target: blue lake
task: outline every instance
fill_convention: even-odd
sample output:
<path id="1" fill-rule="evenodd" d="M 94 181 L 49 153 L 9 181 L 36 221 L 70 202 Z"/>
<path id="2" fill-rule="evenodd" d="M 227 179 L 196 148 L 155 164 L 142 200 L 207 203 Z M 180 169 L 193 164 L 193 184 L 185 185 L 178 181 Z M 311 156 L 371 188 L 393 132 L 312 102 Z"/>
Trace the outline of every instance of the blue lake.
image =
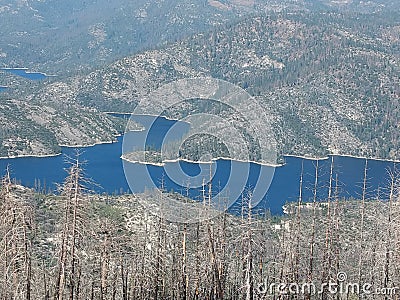
<path id="1" fill-rule="evenodd" d="M 3 71 L 5 71 L 18 76 L 32 80 L 41 80 L 46 78 L 49 77 L 49 76 L 43 73 L 37 72 L 31 72 L 27 70 L 29 69 L 23 68 L 1 68 L 0 70 Z"/>
<path id="2" fill-rule="evenodd" d="M 174 121 L 162 119 L 153 130 L 151 137 L 146 131 L 129 133 L 130 139 L 119 137 L 118 142 L 111 144 L 104 144 L 83 148 L 62 148 L 63 155 L 42 158 L 30 157 L 7 159 L 0 159 L 0 170 L 5 170 L 8 164 L 13 177 L 23 184 L 32 187 L 38 186 L 55 191 L 57 185 L 63 182 L 66 175 L 64 170 L 67 166 L 66 157 L 73 157 L 76 150 L 83 150 L 81 159 L 87 161 L 84 167 L 86 175 L 96 183 L 92 188 L 97 192 L 101 193 L 118 194 L 128 192 L 142 192 L 150 186 L 161 186 L 162 180 L 166 189 L 187 194 L 187 178 L 196 178 L 203 172 L 209 175 L 210 164 L 201 164 L 182 161 L 168 162 L 165 166 L 151 165 L 124 162 L 120 159 L 124 142 L 133 140 L 142 141 L 146 134 L 146 144 L 156 147 L 160 144 L 162 137 Z M 239 181 L 244 178 L 246 187 L 250 188 L 259 187 L 258 192 L 262 199 L 256 208 L 270 210 L 272 214 L 282 214 L 282 206 L 287 202 L 297 200 L 299 192 L 299 180 L 303 167 L 303 199 L 309 202 L 312 198 L 312 192 L 315 179 L 315 160 L 286 156 L 284 165 L 274 168 L 274 172 L 270 172 L 272 167 L 264 166 L 254 163 L 246 164 L 248 168 L 248 176 L 244 176 L 241 172 L 246 163 L 223 159 L 219 159 L 212 164 L 213 176 L 212 180 L 214 193 L 221 191 L 230 179 L 232 170 L 238 173 L 235 180 Z M 359 198 L 361 194 L 365 159 L 340 156 L 334 156 L 334 177 L 338 176 L 339 196 L 349 198 Z M 379 187 L 381 197 L 388 184 L 388 170 L 396 168 L 394 162 L 374 160 L 368 160 L 368 198 L 375 198 Z M 327 197 L 331 159 L 319 160 L 319 173 L 318 198 L 321 202 Z M 189 195 L 194 199 L 200 199 L 202 187 L 196 186 L 196 180 L 192 180 Z M 180 180 L 177 174 L 173 174 L 178 169 L 186 173 Z M 145 174 L 150 174 L 151 182 Z M 200 177 L 208 181 L 208 176 Z M 244 186 L 238 186 L 242 191 Z M 147 122 L 142 120 L 143 126 Z M 232 186 L 238 185 L 234 181 Z M 174 179 L 168 178 L 171 174 Z M 268 183 L 272 179 L 271 185 Z"/>
<path id="3" fill-rule="evenodd" d="M 6 87 L 0 86 L 0 92 L 2 92 L 6 90 L 8 88 Z"/>

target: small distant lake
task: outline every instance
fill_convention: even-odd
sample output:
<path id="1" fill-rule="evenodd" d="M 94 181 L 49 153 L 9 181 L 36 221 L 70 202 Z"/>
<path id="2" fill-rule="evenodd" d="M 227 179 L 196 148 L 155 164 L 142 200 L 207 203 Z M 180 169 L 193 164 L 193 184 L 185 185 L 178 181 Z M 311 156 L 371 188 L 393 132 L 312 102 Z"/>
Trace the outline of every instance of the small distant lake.
<path id="1" fill-rule="evenodd" d="M 41 80 L 51 76 L 44 74 L 46 73 L 36 72 L 32 72 L 30 71 L 26 68 L 1 68 L 0 70 L 3 71 L 31 80 Z"/>
<path id="2" fill-rule="evenodd" d="M 164 166 L 124 162 L 120 157 L 122 153 L 123 138 L 119 137 L 117 143 L 96 145 L 91 147 L 81 148 L 62 148 L 63 155 L 43 158 L 30 157 L 7 159 L 0 159 L 0 170 L 5 170 L 7 165 L 11 167 L 12 176 L 25 185 L 32 187 L 38 186 L 51 190 L 55 190 L 58 184 L 62 183 L 66 175 L 66 156 L 73 156 L 76 150 L 83 150 L 81 159 L 86 161 L 85 168 L 86 176 L 92 179 L 97 184 L 92 187 L 98 193 L 118 194 L 128 192 L 143 192 L 148 186 L 148 182 L 143 173 L 150 172 L 153 182 L 160 187 L 162 183 L 166 189 L 186 194 L 186 177 L 181 180 L 169 180 L 167 175 L 178 169 L 183 170 L 187 176 L 198 176 L 207 165 L 182 161 L 167 162 Z M 302 168 L 303 170 L 303 199 L 310 202 L 312 198 L 312 190 L 315 179 L 315 160 L 296 157 L 285 156 L 285 165 L 275 168 L 274 175 L 270 186 L 257 208 L 269 210 L 274 214 L 282 214 L 282 206 L 287 202 L 297 201 L 299 192 L 299 182 Z M 339 196 L 349 198 L 360 198 L 362 188 L 363 174 L 365 159 L 340 156 L 333 156 L 334 162 L 333 174 L 338 176 Z M 390 161 L 368 160 L 368 184 L 367 197 L 376 198 L 378 187 L 380 191 L 380 196 L 384 195 L 384 189 L 389 183 L 388 170 L 395 168 L 395 163 Z M 240 173 L 244 163 L 232 160 L 220 159 L 213 163 L 213 167 L 216 171 L 213 175 L 213 182 L 215 190 L 222 189 L 229 177 L 229 171 L 233 170 Z M 319 160 L 319 175 L 318 198 L 321 202 L 327 198 L 331 158 L 324 160 Z M 250 162 L 249 173 L 245 184 L 249 189 L 258 184 L 263 184 L 263 175 L 270 167 Z M 159 118 L 152 134 L 146 138 L 148 144 L 157 147 L 162 137 L 174 121 Z M 134 184 L 128 184 L 124 170 L 124 164 L 130 164 L 129 175 L 134 175 Z M 142 140 L 144 135 L 149 134 L 145 131 L 129 132 L 133 139 Z M 199 199 L 202 188 L 192 188 L 189 195 L 194 199 Z M 141 117 L 140 123 L 146 126 L 146 118 Z"/>
<path id="3" fill-rule="evenodd" d="M 7 87 L 0 86 L 0 92 L 6 91 L 7 89 Z"/>

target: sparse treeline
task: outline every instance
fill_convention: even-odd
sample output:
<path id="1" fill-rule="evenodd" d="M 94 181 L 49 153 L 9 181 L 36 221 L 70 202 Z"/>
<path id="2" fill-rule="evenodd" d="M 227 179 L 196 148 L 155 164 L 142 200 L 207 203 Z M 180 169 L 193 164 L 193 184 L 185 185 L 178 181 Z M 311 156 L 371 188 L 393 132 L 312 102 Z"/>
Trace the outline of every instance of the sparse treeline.
<path id="1" fill-rule="evenodd" d="M 244 193 L 241 214 L 237 216 L 222 214 L 211 220 L 193 224 L 177 224 L 166 221 L 163 217 L 150 214 L 138 204 L 137 196 L 127 195 L 114 197 L 89 194 L 85 187 L 86 183 L 79 160 L 74 160 L 58 195 L 44 195 L 14 184 L 7 171 L 2 181 L 0 197 L 0 299 L 71 299 L 322 299 L 397 299 L 395 293 L 400 294 L 400 284 L 399 177 L 395 170 L 390 170 L 388 186 L 382 188 L 377 199 L 368 199 L 368 166 L 366 161 L 364 179 L 360 193 L 360 200 L 355 201 L 339 199 L 340 179 L 333 171 L 333 160 L 328 187 L 319 182 L 319 167 L 316 161 L 312 199 L 303 199 L 303 175 L 300 179 L 298 201 L 287 205 L 285 217 L 275 217 L 260 214 L 253 208 L 251 191 Z"/>

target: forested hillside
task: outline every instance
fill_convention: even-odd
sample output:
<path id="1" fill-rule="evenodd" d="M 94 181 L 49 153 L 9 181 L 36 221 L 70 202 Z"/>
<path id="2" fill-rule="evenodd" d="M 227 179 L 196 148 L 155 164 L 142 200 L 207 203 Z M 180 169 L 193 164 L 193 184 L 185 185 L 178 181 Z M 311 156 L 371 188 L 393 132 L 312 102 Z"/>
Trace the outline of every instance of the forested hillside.
<path id="1" fill-rule="evenodd" d="M 76 0 L 71 3 L 59 0 L 25 0 L 21 1 L 3 0 L 0 4 L 0 33 L 2 40 L 0 47 L 0 67 L 26 67 L 62 76 L 66 73 L 75 73 L 80 70 L 89 70 L 96 66 L 107 64 L 119 58 L 162 45 L 237 19 L 246 15 L 257 13 L 267 13 L 277 11 L 305 11 L 332 10 L 354 11 L 367 13 L 383 11 L 395 11 L 399 9 L 399 3 L 395 0 L 351 1 L 309 0 L 296 1 L 256 0 L 213 0 L 191 1 L 164 0 L 160 1 L 138 0 L 134 1 L 118 0 L 111 2 L 104 0 Z M 4 79 L 0 77 L 0 85 Z"/>
<path id="2" fill-rule="evenodd" d="M 247 18 L 234 24 L 224 26 L 207 33 L 197 34 L 183 41 L 123 59 L 83 76 L 76 76 L 49 84 L 36 93 L 26 96 L 30 104 L 61 107 L 68 102 L 72 107 L 94 107 L 99 111 L 117 111 L 132 112 L 139 100 L 161 85 L 182 78 L 201 76 L 211 76 L 231 82 L 244 88 L 258 100 L 274 121 L 274 133 L 282 154 L 310 155 L 346 154 L 395 159 L 399 158 L 398 130 L 399 110 L 399 16 L 395 12 L 369 15 L 341 13 L 307 13 L 299 12 L 288 14 L 272 14 L 268 17 L 258 16 Z"/>
<path id="3" fill-rule="evenodd" d="M 219 11 L 205 3 L 189 1 L 151 1 L 145 0 L 133 1 L 119 0 L 111 2 L 102 0 L 84 1 L 79 0 L 72 3 L 56 0 L 34 1 L 2 1 L 0 5 L 1 27 L 0 31 L 3 38 L 0 48 L 1 65 L 9 67 L 25 67 L 34 68 L 61 76 L 66 73 L 89 69 L 138 52 L 209 28 L 234 18 L 240 11 Z"/>

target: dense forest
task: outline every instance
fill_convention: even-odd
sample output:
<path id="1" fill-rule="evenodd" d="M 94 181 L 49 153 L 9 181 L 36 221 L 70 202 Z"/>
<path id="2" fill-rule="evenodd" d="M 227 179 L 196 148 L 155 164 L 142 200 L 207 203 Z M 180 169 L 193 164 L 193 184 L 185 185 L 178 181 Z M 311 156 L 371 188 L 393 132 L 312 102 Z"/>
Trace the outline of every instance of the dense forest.
<path id="1" fill-rule="evenodd" d="M 389 181 L 375 200 L 368 197 L 368 163 L 366 159 L 364 179 L 360 187 L 360 200 L 338 198 L 340 186 L 338 175 L 331 171 L 328 187 L 320 184 L 318 160 L 315 166 L 315 183 L 311 186 L 303 186 L 302 175 L 299 179 L 299 199 L 285 206 L 285 216 L 274 216 L 253 208 L 251 190 L 244 191 L 236 213 L 221 212 L 217 217 L 192 224 L 169 223 L 161 213 L 153 214 L 140 206 L 139 195 L 110 196 L 92 194 L 88 188 L 92 183 L 85 178 L 82 162 L 77 159 L 72 160 L 64 182 L 56 194 L 50 194 L 20 186 L 12 180 L 8 169 L 2 180 L 0 198 L 0 299 L 254 299 L 395 299 L 400 290 L 399 205 L 399 171 L 388 169 Z M 198 205 L 205 207 L 213 187 L 210 181 Z M 303 199 L 302 192 L 307 188 L 313 191 L 312 199 Z M 161 197 L 165 194 L 158 190 L 152 196 Z M 180 196 L 181 201 L 188 201 Z"/>

